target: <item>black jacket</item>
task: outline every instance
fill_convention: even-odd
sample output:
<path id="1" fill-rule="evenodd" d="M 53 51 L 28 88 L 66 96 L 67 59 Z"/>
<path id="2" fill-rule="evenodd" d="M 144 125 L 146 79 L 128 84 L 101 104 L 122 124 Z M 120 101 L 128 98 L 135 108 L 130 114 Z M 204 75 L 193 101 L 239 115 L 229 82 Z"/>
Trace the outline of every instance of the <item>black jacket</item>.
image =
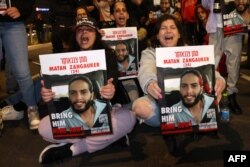
<path id="1" fill-rule="evenodd" d="M 33 0 L 10 0 L 11 4 L 12 7 L 16 7 L 19 11 L 21 15 L 20 17 L 16 19 L 12 19 L 12 18 L 6 15 L 5 16 L 1 15 L 0 16 L 0 22 L 10 22 L 25 21 L 31 14 L 33 10 L 33 6 L 35 1 Z M 9 1 L 5 1 L 7 2 L 7 6 L 9 7 L 10 6 Z"/>
<path id="2" fill-rule="evenodd" d="M 56 27 L 59 26 L 63 26 L 68 27 L 73 25 L 75 20 L 75 11 L 77 3 L 73 0 L 51 0 L 50 3 L 50 21 L 52 25 Z"/>

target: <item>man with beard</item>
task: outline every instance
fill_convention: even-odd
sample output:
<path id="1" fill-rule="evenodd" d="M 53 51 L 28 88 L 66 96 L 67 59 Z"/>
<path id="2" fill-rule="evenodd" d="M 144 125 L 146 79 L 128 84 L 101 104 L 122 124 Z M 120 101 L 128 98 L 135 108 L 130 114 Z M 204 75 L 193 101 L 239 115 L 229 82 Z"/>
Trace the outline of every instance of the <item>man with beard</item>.
<path id="1" fill-rule="evenodd" d="M 213 105 L 214 99 L 214 98 L 207 95 L 203 93 L 204 89 L 202 76 L 199 71 L 192 69 L 193 70 L 188 70 L 183 73 L 180 78 L 180 87 L 181 101 L 171 107 L 176 108 L 180 106 L 181 106 L 181 111 L 174 113 L 175 123 L 177 124 L 183 122 L 192 122 L 192 125 L 197 125 L 201 123 L 216 122 L 216 116 L 215 109 L 209 108 Z"/>
<path id="2" fill-rule="evenodd" d="M 117 59 L 118 65 L 118 70 L 123 77 L 124 74 L 125 76 L 127 72 L 132 72 L 136 73 L 136 64 L 135 60 L 136 60 L 134 56 L 129 55 L 129 47 L 127 43 L 123 41 L 118 41 L 116 44 L 115 50 L 115 54 Z"/>
<path id="3" fill-rule="evenodd" d="M 248 0 L 235 0 L 236 9 L 237 11 L 241 16 L 244 20 L 247 26 L 248 25 L 250 24 L 250 7 L 249 9 L 250 1 Z"/>
<path id="4" fill-rule="evenodd" d="M 232 14 L 236 13 L 236 17 L 232 18 L 231 21 L 232 21 L 231 24 L 233 25 L 244 24 L 242 25 L 247 26 L 250 22 L 250 10 L 248 9 L 249 5 L 249 0 L 235 0 L 234 2 L 235 6 L 235 10 L 234 10 L 228 15 L 234 15 Z"/>
<path id="5" fill-rule="evenodd" d="M 61 113 L 63 114 L 72 115 L 72 118 L 68 118 L 64 119 L 67 128 L 76 127 L 82 127 L 83 125 L 84 130 L 88 130 L 93 127 L 107 127 L 109 126 L 108 117 L 106 113 L 108 109 L 108 106 L 106 102 L 95 99 L 94 98 L 94 92 L 92 83 L 87 77 L 81 76 L 77 76 L 79 77 L 74 77 L 69 83 L 69 89 L 68 93 L 70 102 L 71 103 L 71 107 Z M 99 119 L 100 117 L 105 119 Z"/>

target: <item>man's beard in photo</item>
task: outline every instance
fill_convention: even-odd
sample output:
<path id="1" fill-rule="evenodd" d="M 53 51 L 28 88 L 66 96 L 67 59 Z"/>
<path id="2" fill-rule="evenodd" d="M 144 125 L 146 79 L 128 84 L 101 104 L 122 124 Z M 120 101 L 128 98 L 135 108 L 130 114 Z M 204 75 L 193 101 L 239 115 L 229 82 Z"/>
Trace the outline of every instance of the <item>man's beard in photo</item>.
<path id="1" fill-rule="evenodd" d="M 237 6 L 236 9 L 239 14 L 245 13 L 244 12 L 248 9 L 249 5 L 244 5 L 244 9 L 242 10 L 238 10 Z"/>
<path id="2" fill-rule="evenodd" d="M 84 108 L 82 109 L 76 109 L 74 106 L 75 103 L 70 102 L 72 103 L 71 104 L 73 111 L 79 114 L 81 114 L 88 110 L 90 107 L 94 105 L 94 101 L 93 100 L 89 100 L 86 104 Z"/>
<path id="3" fill-rule="evenodd" d="M 203 94 L 201 93 L 198 95 L 197 95 L 193 103 L 186 103 L 184 99 L 185 98 L 181 96 L 181 100 L 182 100 L 184 106 L 188 108 L 190 108 L 196 105 L 199 101 L 203 99 Z"/>
<path id="4" fill-rule="evenodd" d="M 122 60 L 118 59 L 118 62 L 121 63 L 122 63 L 128 60 L 129 56 L 130 55 L 125 55 L 125 58 L 124 56 Z"/>

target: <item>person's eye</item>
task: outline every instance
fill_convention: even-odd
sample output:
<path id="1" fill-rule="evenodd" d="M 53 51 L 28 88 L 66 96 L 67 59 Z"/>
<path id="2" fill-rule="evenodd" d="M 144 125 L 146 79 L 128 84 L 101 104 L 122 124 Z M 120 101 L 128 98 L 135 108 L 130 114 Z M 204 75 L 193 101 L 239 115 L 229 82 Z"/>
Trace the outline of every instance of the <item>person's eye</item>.
<path id="1" fill-rule="evenodd" d="M 186 88 L 186 85 L 181 85 L 181 88 L 184 88 L 182 89 Z"/>
<path id="2" fill-rule="evenodd" d="M 176 26 L 171 26 L 170 28 L 172 29 L 176 29 Z"/>
<path id="3" fill-rule="evenodd" d="M 161 27 L 160 29 L 162 30 L 166 30 L 168 28 L 166 27 Z"/>
<path id="4" fill-rule="evenodd" d="M 87 28 L 86 31 L 90 32 L 94 32 L 95 31 L 91 28 Z"/>
<path id="5" fill-rule="evenodd" d="M 80 94 L 84 95 L 90 92 L 86 90 L 80 92 L 82 93 Z"/>
<path id="6" fill-rule="evenodd" d="M 193 84 L 192 86 L 193 88 L 197 88 L 198 86 L 198 84 Z"/>

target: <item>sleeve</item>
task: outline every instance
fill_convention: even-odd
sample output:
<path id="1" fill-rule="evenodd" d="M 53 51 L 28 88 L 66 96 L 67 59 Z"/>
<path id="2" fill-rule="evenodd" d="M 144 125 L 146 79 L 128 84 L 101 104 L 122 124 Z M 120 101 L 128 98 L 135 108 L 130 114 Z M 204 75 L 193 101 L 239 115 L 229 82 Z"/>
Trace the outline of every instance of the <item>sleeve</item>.
<path id="1" fill-rule="evenodd" d="M 202 0 L 202 6 L 208 10 L 210 11 L 210 6 L 213 2 L 213 0 Z"/>
<path id="2" fill-rule="evenodd" d="M 147 94 L 147 86 L 150 82 L 155 81 L 157 81 L 157 71 L 156 67 L 155 50 L 153 48 L 149 49 L 149 48 L 143 51 L 142 52 L 140 63 L 140 65 L 138 73 L 138 79 L 140 83 L 141 87 L 143 91 L 143 92 Z"/>

